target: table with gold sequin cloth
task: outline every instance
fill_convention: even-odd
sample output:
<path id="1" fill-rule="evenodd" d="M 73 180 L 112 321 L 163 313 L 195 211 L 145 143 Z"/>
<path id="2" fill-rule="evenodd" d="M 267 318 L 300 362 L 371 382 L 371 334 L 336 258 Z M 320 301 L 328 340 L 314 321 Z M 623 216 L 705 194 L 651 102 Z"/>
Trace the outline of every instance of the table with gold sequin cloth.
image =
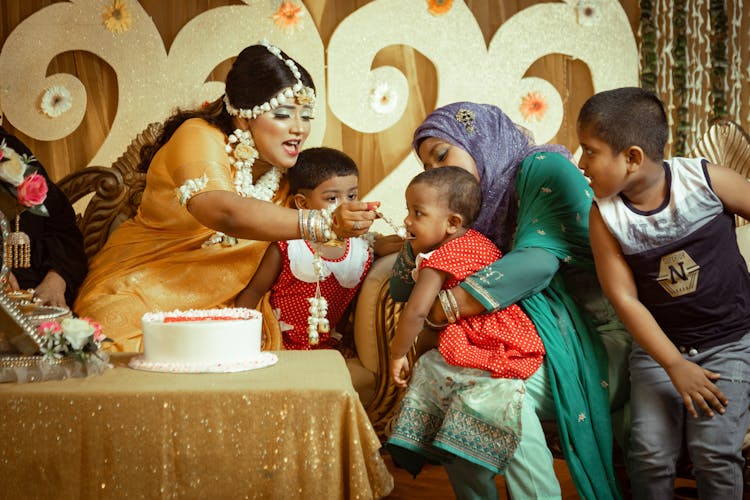
<path id="1" fill-rule="evenodd" d="M 126 367 L 130 355 L 113 355 L 114 368 L 87 378 L 20 384 L 0 384 L 0 497 L 7 498 L 313 498 L 380 498 L 393 489 L 393 481 L 379 453 L 380 444 L 354 389 L 342 356 L 336 351 L 281 351 L 277 365 L 252 371 L 222 374 L 181 374 L 145 372 Z"/>

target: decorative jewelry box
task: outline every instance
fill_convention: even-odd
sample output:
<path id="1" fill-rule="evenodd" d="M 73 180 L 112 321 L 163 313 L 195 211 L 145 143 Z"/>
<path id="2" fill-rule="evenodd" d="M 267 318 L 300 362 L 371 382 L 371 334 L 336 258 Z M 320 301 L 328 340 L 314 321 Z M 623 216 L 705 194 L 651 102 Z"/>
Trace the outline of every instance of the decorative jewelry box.
<path id="1" fill-rule="evenodd" d="M 6 263 L 6 244 L 9 233 L 7 220 L 0 210 L 0 231 L 2 235 L 0 279 L 0 343 L 0 382 L 31 382 L 49 380 L 57 380 L 73 377 L 80 377 L 102 372 L 108 365 L 108 355 L 98 350 L 99 342 L 92 339 L 97 336 L 101 337 L 101 331 L 92 328 L 91 339 L 87 338 L 73 346 L 67 339 L 66 320 L 87 324 L 82 320 L 72 320 L 70 311 L 66 308 L 41 306 L 22 307 L 13 295 L 5 291 L 10 271 Z M 74 329 L 81 326 L 73 322 L 69 327 Z"/>

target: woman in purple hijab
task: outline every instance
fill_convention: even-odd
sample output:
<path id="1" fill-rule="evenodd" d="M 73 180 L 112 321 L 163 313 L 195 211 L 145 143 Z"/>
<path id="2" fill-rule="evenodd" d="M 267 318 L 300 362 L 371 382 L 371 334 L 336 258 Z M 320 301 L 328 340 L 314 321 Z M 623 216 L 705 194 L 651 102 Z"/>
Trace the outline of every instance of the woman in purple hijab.
<path id="1" fill-rule="evenodd" d="M 526 382 L 526 392 L 521 409 L 522 440 L 505 471 L 486 469 L 457 443 L 469 436 L 492 443 L 492 438 L 473 426 L 470 414 L 451 419 L 461 423 L 452 431 L 441 430 L 438 436 L 428 432 L 437 417 L 423 409 L 440 406 L 439 388 L 472 381 L 458 369 L 451 370 L 449 380 L 435 380 L 415 396 L 424 417 L 419 423 L 399 417 L 388 445 L 397 463 L 416 474 L 427 460 L 440 461 L 446 468 L 457 498 L 497 498 L 494 475 L 503 472 L 513 498 L 559 498 L 561 494 L 539 419 L 556 419 L 566 461 L 581 498 L 620 498 L 612 461 L 613 444 L 610 409 L 623 406 L 628 387 L 614 389 L 619 381 L 627 383 L 626 357 L 628 336 L 598 286 L 588 239 L 588 214 L 592 198 L 591 190 L 566 149 L 556 145 L 537 145 L 496 106 L 459 101 L 434 110 L 415 131 L 413 146 L 426 169 L 452 165 L 464 168 L 479 178 L 483 199 L 480 215 L 473 227 L 493 240 L 504 253 L 504 257 L 473 275 L 453 290 L 461 317 L 493 311 L 518 303 L 533 321 L 546 347 L 545 363 Z M 395 300 L 406 301 L 412 286 L 411 272 L 416 254 L 431 250 L 405 246 L 394 267 L 390 293 Z M 446 324 L 447 318 L 438 302 L 429 318 L 433 324 Z M 619 362 L 608 366 L 608 354 Z"/>

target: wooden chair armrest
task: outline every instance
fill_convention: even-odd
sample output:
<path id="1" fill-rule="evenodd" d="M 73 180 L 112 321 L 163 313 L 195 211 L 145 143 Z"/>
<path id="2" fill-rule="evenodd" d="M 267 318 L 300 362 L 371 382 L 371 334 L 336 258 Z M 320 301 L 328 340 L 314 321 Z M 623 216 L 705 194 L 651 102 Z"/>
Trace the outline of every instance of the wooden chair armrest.
<path id="1" fill-rule="evenodd" d="M 403 307 L 402 303 L 395 302 L 390 296 L 389 289 L 390 272 L 396 257 L 396 253 L 376 260 L 363 284 L 357 299 L 355 327 L 355 342 L 358 352 L 368 352 L 373 350 L 373 344 L 377 355 L 376 359 L 361 359 L 364 366 L 375 373 L 376 380 L 373 399 L 365 403 L 365 408 L 376 432 L 383 442 L 386 438 L 387 428 L 403 395 L 403 391 L 395 386 L 389 377 L 390 348 L 389 344 L 395 332 L 398 317 Z"/>
<path id="2" fill-rule="evenodd" d="M 84 248 L 89 261 L 103 245 L 109 235 L 111 227 L 119 215 L 118 208 L 126 194 L 126 189 L 122 176 L 118 170 L 112 168 L 98 167 L 89 167 L 70 174 L 63 178 L 58 184 L 63 192 L 73 204 L 89 196 L 93 195 L 83 213 L 78 215 L 77 223 L 84 238 Z"/>

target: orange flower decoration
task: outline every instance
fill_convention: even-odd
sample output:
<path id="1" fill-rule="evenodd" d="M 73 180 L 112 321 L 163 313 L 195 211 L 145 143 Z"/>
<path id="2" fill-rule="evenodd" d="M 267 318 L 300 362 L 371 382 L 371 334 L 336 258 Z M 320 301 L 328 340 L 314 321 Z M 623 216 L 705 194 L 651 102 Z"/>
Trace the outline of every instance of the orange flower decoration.
<path id="1" fill-rule="evenodd" d="M 525 121 L 529 121 L 533 119 L 537 121 L 541 121 L 546 113 L 548 106 L 546 99 L 538 92 L 531 92 L 522 98 L 521 104 L 519 109 Z"/>
<path id="2" fill-rule="evenodd" d="M 445 14 L 452 8 L 453 0 L 427 0 L 428 10 L 431 14 L 436 15 L 441 15 Z"/>
<path id="3" fill-rule="evenodd" d="M 125 0 L 113 0 L 112 5 L 107 7 L 102 15 L 105 26 L 111 33 L 118 34 L 124 33 L 130 29 L 132 25 L 132 18 Z"/>
<path id="4" fill-rule="evenodd" d="M 302 30 L 301 17 L 305 14 L 302 11 L 302 7 L 298 6 L 292 1 L 283 1 L 278 10 L 273 14 L 272 18 L 276 26 L 283 31 L 292 34 L 297 30 Z"/>

